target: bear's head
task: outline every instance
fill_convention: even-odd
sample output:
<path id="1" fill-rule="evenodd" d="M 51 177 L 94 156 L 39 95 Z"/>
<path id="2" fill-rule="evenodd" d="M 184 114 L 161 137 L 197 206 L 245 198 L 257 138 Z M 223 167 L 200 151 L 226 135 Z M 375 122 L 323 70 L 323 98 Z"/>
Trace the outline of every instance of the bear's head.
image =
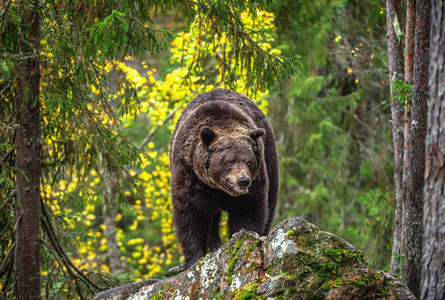
<path id="1" fill-rule="evenodd" d="M 201 160 L 199 174 L 198 175 L 204 182 L 210 186 L 224 191 L 235 197 L 249 193 L 249 188 L 256 177 L 261 164 L 264 146 L 261 137 L 265 134 L 265 130 L 260 128 L 252 130 L 215 131 L 209 127 L 205 127 L 200 130 L 201 153 L 200 158 Z"/>

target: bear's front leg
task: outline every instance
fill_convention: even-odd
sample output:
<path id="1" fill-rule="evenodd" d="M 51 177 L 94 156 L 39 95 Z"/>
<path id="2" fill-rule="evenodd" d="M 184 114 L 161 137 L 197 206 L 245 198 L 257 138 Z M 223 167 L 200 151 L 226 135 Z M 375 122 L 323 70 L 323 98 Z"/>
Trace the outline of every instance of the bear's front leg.
<path id="1" fill-rule="evenodd" d="M 247 203 L 242 204 L 238 203 L 234 205 L 229 212 L 229 230 L 230 236 L 242 229 L 255 232 L 259 234 L 259 235 L 263 235 L 267 219 L 267 207 L 262 203 L 254 203 L 250 205 Z"/>
<path id="2" fill-rule="evenodd" d="M 210 231 L 210 233 L 208 245 L 208 252 L 213 252 L 217 250 L 218 248 L 222 246 L 222 243 L 220 235 L 220 227 L 221 211 L 217 210 L 213 217 L 212 223 L 212 227 Z"/>
<path id="3" fill-rule="evenodd" d="M 189 203 L 179 208 L 175 207 L 173 218 L 176 228 L 178 238 L 183 250 L 183 253 L 185 257 L 185 269 L 187 269 L 195 263 L 195 262 L 206 254 L 207 250 L 208 239 L 210 228 L 209 224 L 211 223 L 210 214 L 208 209 L 202 209 L 202 207 L 195 207 Z"/>

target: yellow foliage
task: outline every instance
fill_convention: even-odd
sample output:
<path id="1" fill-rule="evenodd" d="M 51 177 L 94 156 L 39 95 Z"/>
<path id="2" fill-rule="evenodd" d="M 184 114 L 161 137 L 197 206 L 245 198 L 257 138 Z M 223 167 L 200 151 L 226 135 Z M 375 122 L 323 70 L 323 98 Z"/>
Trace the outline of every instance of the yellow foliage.
<path id="1" fill-rule="evenodd" d="M 138 221 L 136 220 L 134 220 L 133 223 L 129 228 L 130 231 L 133 231 L 137 229 L 138 225 Z"/>
<path id="2" fill-rule="evenodd" d="M 175 123 L 186 105 L 199 94 L 217 88 L 225 87 L 224 81 L 229 72 L 223 68 L 220 59 L 231 46 L 231 42 L 226 35 L 222 36 L 218 45 L 205 44 L 205 35 L 209 25 L 201 23 L 199 15 L 191 25 L 189 32 L 182 32 L 172 41 L 171 54 L 172 71 L 164 76 L 163 81 L 159 72 L 142 61 L 143 74 L 123 62 L 109 61 L 104 68 L 107 73 L 118 68 L 136 90 L 141 102 L 139 109 L 135 109 L 126 117 L 116 121 L 129 128 L 141 120 L 148 120 L 147 133 L 164 126 L 164 131 L 172 131 Z M 128 204 L 119 208 L 116 218 L 117 223 L 122 222 L 116 232 L 118 246 L 130 272 L 138 279 L 161 276 L 167 267 L 179 261 L 183 261 L 183 257 L 178 258 L 180 248 L 175 236 L 172 219 L 172 208 L 170 194 L 170 179 L 168 145 L 160 144 L 161 139 L 153 138 L 140 155 L 140 165 L 128 167 L 128 174 L 138 181 L 137 189 L 122 191 L 132 205 Z M 109 272 L 109 268 L 103 261 L 108 249 L 104 223 L 94 227 L 102 218 L 95 218 L 102 210 L 102 200 L 103 180 L 96 170 L 92 170 L 86 183 L 90 188 L 84 197 L 88 196 L 89 201 L 81 212 L 65 207 L 55 199 L 66 199 L 70 193 L 77 189 L 78 179 L 74 173 L 70 179 L 59 181 L 56 185 L 42 184 L 42 197 L 53 200 L 48 204 L 54 214 L 70 214 L 70 218 L 64 215 L 67 227 L 87 235 L 88 239 L 78 236 L 74 240 L 78 245 L 77 253 L 73 254 L 72 262 L 78 267 L 90 270 L 96 268 Z M 247 12 L 241 12 L 241 18 L 246 26 L 257 32 L 266 32 L 261 34 L 252 34 L 252 38 L 257 41 L 262 49 L 270 53 L 279 54 L 279 50 L 273 48 L 273 37 L 267 32 L 274 29 L 274 15 L 267 12 L 258 12 L 257 17 L 253 20 Z M 199 51 L 207 51 L 213 58 L 212 63 L 217 75 L 215 83 L 204 76 L 197 75 L 194 70 L 188 74 L 188 67 Z M 246 70 L 236 70 L 235 92 L 245 92 L 249 87 L 245 80 Z M 267 92 L 257 92 L 252 99 L 267 114 Z M 111 124 L 112 120 L 106 116 L 95 114 L 91 120 L 106 125 Z M 96 95 L 101 93 L 100 84 L 91 84 L 91 94 Z M 146 235 L 147 227 L 152 237 L 158 235 L 156 243 Z M 48 140 L 48 144 L 56 150 L 59 145 Z M 119 91 L 115 94 L 116 100 L 123 91 Z M 94 107 L 87 103 L 89 110 L 94 111 Z M 174 113 L 171 119 L 166 117 Z M 81 110 L 72 112 L 80 114 Z M 183 80 L 188 75 L 188 81 Z"/>

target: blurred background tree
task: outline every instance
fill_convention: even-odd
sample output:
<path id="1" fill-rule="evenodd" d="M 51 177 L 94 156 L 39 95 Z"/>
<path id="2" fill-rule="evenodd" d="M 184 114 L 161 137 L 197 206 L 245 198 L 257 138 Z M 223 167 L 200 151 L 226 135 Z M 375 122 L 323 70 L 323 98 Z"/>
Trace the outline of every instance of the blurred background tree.
<path id="1" fill-rule="evenodd" d="M 390 259 L 393 216 L 393 170 L 388 82 L 386 55 L 386 26 L 385 1 L 335 1 L 278 1 L 273 7 L 276 19 L 279 48 L 287 55 L 298 53 L 302 58 L 303 69 L 293 79 L 282 82 L 282 88 L 269 97 L 269 115 L 274 126 L 279 149 L 281 173 L 280 198 L 277 221 L 294 215 L 301 215 L 321 228 L 343 237 L 361 249 L 374 262 L 376 267 L 387 270 Z"/>

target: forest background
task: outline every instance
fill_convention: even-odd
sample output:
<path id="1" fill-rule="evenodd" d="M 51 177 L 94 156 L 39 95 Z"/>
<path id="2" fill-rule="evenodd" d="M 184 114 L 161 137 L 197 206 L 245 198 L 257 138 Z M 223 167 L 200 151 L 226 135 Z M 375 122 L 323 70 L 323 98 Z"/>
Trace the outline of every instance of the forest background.
<path id="1" fill-rule="evenodd" d="M 42 294 L 46 299 L 94 293 L 96 289 L 148 278 L 162 278 L 166 270 L 182 262 L 181 252 L 172 227 L 168 161 L 169 140 L 175 123 L 185 105 L 200 93 L 219 87 L 223 87 L 247 94 L 262 108 L 273 125 L 280 159 L 280 195 L 274 224 L 296 214 L 323 229 L 344 238 L 361 250 L 376 268 L 389 271 L 394 215 L 394 180 L 387 56 L 385 1 L 330 0 L 296 1 L 281 0 L 273 3 L 267 12 L 260 9 L 255 15 L 247 9 L 240 13 L 242 22 L 252 30 L 249 35 L 265 53 L 294 57 L 299 70 L 295 76 L 280 79 L 271 85 L 248 76 L 251 69 L 238 69 L 234 75 L 226 70 L 237 65 L 236 56 L 232 57 L 232 66 L 221 64 L 227 48 L 237 48 L 233 41 L 223 35 L 219 43 L 207 42 L 204 37 L 210 30 L 200 17 L 189 20 L 171 6 L 153 13 L 150 27 L 157 31 L 160 44 L 139 56 L 118 56 L 107 43 L 124 44 L 126 35 L 113 35 L 108 26 L 118 26 L 124 33 L 132 30 L 124 13 L 112 9 L 102 20 L 99 12 L 89 11 L 89 30 L 98 34 L 87 50 L 109 57 L 104 64 L 86 61 L 93 73 L 80 74 L 90 84 L 82 91 L 58 89 L 51 83 L 67 81 L 79 71 L 68 57 L 63 64 L 54 58 L 76 49 L 69 39 L 70 27 L 54 29 L 50 17 L 40 20 L 49 33 L 59 37 L 59 42 L 53 45 L 50 38 L 40 41 L 41 60 L 44 66 L 58 65 L 42 69 L 42 86 L 45 91 L 42 108 L 42 224 L 45 228 L 41 249 Z M 15 127 L 12 101 L 14 93 L 7 84 L 15 66 L 9 56 L 2 56 L 0 68 L 1 113 L 0 138 L 1 173 L 0 224 L 0 288 L 4 297 L 11 294 L 14 239 L 13 197 L 15 184 L 14 149 Z M 88 102 L 78 103 L 72 100 L 79 95 Z M 137 31 L 131 38 L 138 39 Z"/>

